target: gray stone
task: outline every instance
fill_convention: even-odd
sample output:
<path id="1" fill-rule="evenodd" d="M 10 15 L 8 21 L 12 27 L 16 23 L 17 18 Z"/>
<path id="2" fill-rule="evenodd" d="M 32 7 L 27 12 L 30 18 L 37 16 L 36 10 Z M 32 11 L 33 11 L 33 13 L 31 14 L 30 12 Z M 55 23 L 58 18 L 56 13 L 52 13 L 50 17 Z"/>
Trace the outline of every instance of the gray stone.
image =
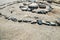
<path id="1" fill-rule="evenodd" d="M 38 21 L 35 20 L 31 21 L 31 24 L 36 24 L 37 22 Z"/>
<path id="2" fill-rule="evenodd" d="M 1 12 L 0 15 L 2 15 Z"/>
<path id="3" fill-rule="evenodd" d="M 27 23 L 28 22 L 32 22 L 29 20 L 24 20 L 22 21 Z"/>
<path id="4" fill-rule="evenodd" d="M 50 22 L 49 26 L 57 26 L 57 24 L 53 22 Z"/>
<path id="5" fill-rule="evenodd" d="M 49 21 L 45 21 L 47 22 L 44 24 L 49 26 L 50 24 L 50 22 Z"/>
<path id="6" fill-rule="evenodd" d="M 44 10 L 40 10 L 42 11 L 39 11 L 36 13 L 41 14 L 46 14 L 48 12 Z"/>
<path id="7" fill-rule="evenodd" d="M 25 23 L 30 22 L 33 20 L 30 18 L 23 18 L 23 20 L 22 18 L 23 22 L 27 22 Z"/>
<path id="8" fill-rule="evenodd" d="M 48 4 L 46 9 L 49 11 L 47 12 L 50 12 L 54 9 L 49 5 Z"/>
<path id="9" fill-rule="evenodd" d="M 37 20 L 37 24 L 42 25 L 42 20 Z"/>
<path id="10" fill-rule="evenodd" d="M 33 9 L 37 9 L 38 8 L 38 4 L 37 3 L 33 3 L 28 6 L 28 7 L 33 10 Z"/>
<path id="11" fill-rule="evenodd" d="M 23 21 L 22 20 L 18 20 L 19 23 Z"/>
<path id="12" fill-rule="evenodd" d="M 58 25 L 59 27 L 60 25 L 60 19 L 59 17 L 56 21 L 56 22 Z"/>
<path id="13" fill-rule="evenodd" d="M 13 17 L 12 17 L 9 19 L 15 22 L 17 21 L 17 19 Z"/>
<path id="14" fill-rule="evenodd" d="M 28 8 L 21 8 L 22 11 L 27 11 Z"/>
<path id="15" fill-rule="evenodd" d="M 39 8 L 44 8 L 45 10 L 46 6 L 47 5 L 39 3 L 38 6 L 39 4 Z"/>
<path id="16" fill-rule="evenodd" d="M 10 17 L 4 16 L 6 20 L 7 19 Z"/>
<path id="17" fill-rule="evenodd" d="M 42 23 L 45 24 L 46 24 L 46 21 L 42 20 Z"/>
<path id="18" fill-rule="evenodd" d="M 28 8 L 27 11 L 32 11 L 32 9 Z"/>
<path id="19" fill-rule="evenodd" d="M 23 2 L 23 5 L 27 5 L 27 6 L 32 3 L 30 2 Z"/>

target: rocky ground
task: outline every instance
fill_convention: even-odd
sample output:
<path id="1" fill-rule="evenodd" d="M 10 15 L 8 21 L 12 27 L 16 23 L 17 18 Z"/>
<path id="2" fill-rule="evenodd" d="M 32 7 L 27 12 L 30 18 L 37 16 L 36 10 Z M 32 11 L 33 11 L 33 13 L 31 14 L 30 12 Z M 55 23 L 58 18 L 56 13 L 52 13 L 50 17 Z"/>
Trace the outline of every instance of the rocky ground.
<path id="1" fill-rule="evenodd" d="M 34 20 L 44 20 L 44 21 L 49 21 L 49 22 L 56 22 L 58 18 L 60 18 L 60 7 L 59 7 L 59 4 L 56 5 L 55 3 L 50 4 L 48 3 L 49 5 L 51 5 L 52 8 L 53 8 L 52 11 L 45 14 L 39 14 L 35 12 L 35 13 L 32 13 L 32 11 L 23 11 L 21 10 L 20 6 L 23 6 L 22 3 L 19 2 L 17 3 L 17 2 L 13 2 L 14 3 L 4 4 L 4 5 L 0 5 L 0 14 L 2 14 L 2 15 L 0 15 L 0 40 L 60 40 L 60 26 L 51 26 L 52 25 L 48 26 L 48 25 L 44 25 L 44 24 L 40 25 L 36 23 L 36 24 L 31 24 L 31 22 L 26 23 L 26 22 L 18 22 L 18 20 L 25 20 L 26 18 L 27 20 L 31 20 L 35 22 Z M 8 18 L 15 17 L 17 20 L 16 22 L 14 20 L 12 21 L 12 20 L 9 20 L 4 17 L 8 17 Z M 28 17 L 29 19 L 27 19 Z M 59 19 L 58 21 L 60 21 Z M 58 22 L 59 23 L 59 22 Z"/>

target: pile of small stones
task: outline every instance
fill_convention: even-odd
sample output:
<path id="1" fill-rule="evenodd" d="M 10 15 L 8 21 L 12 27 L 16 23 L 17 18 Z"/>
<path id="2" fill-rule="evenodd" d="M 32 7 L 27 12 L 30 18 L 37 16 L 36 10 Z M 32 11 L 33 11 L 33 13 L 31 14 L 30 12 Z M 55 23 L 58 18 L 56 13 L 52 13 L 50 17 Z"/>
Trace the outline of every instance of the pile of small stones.
<path id="1" fill-rule="evenodd" d="M 14 22 L 18 22 L 21 23 L 21 22 L 34 24 L 42 25 L 45 24 L 43 25 L 54 26 L 60 26 L 60 25 L 59 21 L 53 22 L 46 21 L 42 20 L 37 20 L 25 19 L 19 20 L 13 17 L 11 17 L 11 18 L 1 14 L 0 12 L 0 17 L 3 16 L 4 16 L 5 19 L 10 20 Z"/>
<path id="2" fill-rule="evenodd" d="M 23 3 L 22 7 L 21 4 L 19 8 L 23 11 L 29 11 L 35 13 L 41 14 L 45 14 L 52 11 L 53 7 L 52 9 L 51 5 L 47 4 L 43 2 L 25 2 L 27 3 L 23 2 L 22 5 Z M 13 17 L 6 17 L 8 16 L 1 14 L 3 13 L 0 13 L 0 17 L 3 16 L 4 16 L 5 19 L 10 20 L 14 22 L 18 22 L 21 23 L 22 22 L 34 24 L 42 25 L 42 24 L 50 26 L 60 26 L 60 19 L 59 19 L 55 22 L 51 22 L 43 20 L 38 20 L 40 19 L 36 20 L 28 19 L 29 18 L 25 19 L 18 20 L 17 18 Z M 19 1 L 19 3 L 20 3 L 20 2 Z M 12 2 L 12 4 L 13 4 L 13 3 Z M 12 12 L 11 11 L 11 13 L 12 13 Z"/>
<path id="3" fill-rule="evenodd" d="M 19 7 L 22 11 L 29 11 L 35 13 L 41 14 L 45 14 L 52 11 L 53 8 L 51 7 L 52 6 L 43 2 L 28 2 L 24 3 L 21 3 L 24 5 Z"/>

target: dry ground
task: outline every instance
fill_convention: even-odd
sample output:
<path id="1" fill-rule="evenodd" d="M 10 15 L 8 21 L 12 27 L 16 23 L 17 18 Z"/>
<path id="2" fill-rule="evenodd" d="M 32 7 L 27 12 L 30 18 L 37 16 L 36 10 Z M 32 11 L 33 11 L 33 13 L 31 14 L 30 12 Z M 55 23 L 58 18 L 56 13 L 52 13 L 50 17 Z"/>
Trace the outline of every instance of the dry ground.
<path id="1" fill-rule="evenodd" d="M 24 23 L 12 22 L 14 21 L 4 19 L 4 17 L 0 17 L 0 40 L 60 40 L 60 27 L 58 26 L 54 26 L 40 25 L 36 24 Z M 18 19 L 30 16 L 30 17 L 34 17 L 35 16 L 39 17 L 39 19 L 41 19 L 51 21 L 55 21 L 55 18 L 59 18 L 60 16 L 60 11 L 59 13 L 60 8 L 59 10 L 55 9 L 51 12 L 50 11 L 50 15 L 49 13 L 45 15 L 43 14 L 44 15 L 40 14 L 39 14 L 28 12 L 23 12 L 19 9 L 19 5 L 21 4 L 14 4 L 16 5 L 9 6 L 1 10 L 0 11 L 2 13 L 5 15 L 5 13 L 8 17 L 10 14 L 10 10 L 15 10 L 14 11 L 14 14 L 13 12 L 14 15 L 10 15 L 13 16 L 15 15 L 17 17 L 17 19 Z M 13 6 L 13 9 L 12 8 Z"/>

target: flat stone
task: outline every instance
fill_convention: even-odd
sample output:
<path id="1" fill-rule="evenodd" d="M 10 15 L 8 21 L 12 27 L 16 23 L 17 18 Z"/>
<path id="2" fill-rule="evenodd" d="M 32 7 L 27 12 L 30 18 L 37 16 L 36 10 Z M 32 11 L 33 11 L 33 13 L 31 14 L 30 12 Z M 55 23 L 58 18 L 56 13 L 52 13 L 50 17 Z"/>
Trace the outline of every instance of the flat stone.
<path id="1" fill-rule="evenodd" d="M 39 8 L 41 8 L 45 9 L 46 7 L 46 5 L 44 4 L 39 3 Z"/>
<path id="2" fill-rule="evenodd" d="M 7 19 L 10 17 L 4 16 L 6 20 Z"/>
<path id="3" fill-rule="evenodd" d="M 27 5 L 31 4 L 31 2 L 23 2 L 23 5 Z"/>
<path id="4" fill-rule="evenodd" d="M 19 23 L 23 21 L 22 20 L 18 20 Z"/>
<path id="5" fill-rule="evenodd" d="M 37 3 L 33 3 L 28 6 L 30 9 L 37 9 L 38 8 L 38 4 Z"/>
<path id="6" fill-rule="evenodd" d="M 36 24 L 37 22 L 38 21 L 34 20 L 30 23 L 32 24 Z"/>
<path id="7" fill-rule="evenodd" d="M 33 13 L 44 14 L 48 13 L 48 10 L 42 9 L 36 9 L 32 11 Z"/>
<path id="8" fill-rule="evenodd" d="M 22 11 L 27 11 L 27 8 L 21 8 Z"/>
<path id="9" fill-rule="evenodd" d="M 9 18 L 9 19 L 15 22 L 17 21 L 17 19 L 13 17 Z"/>
<path id="10" fill-rule="evenodd" d="M 49 26 L 50 24 L 50 22 L 49 21 L 45 21 L 47 22 L 44 24 Z"/>
<path id="11" fill-rule="evenodd" d="M 57 24 L 53 22 L 50 22 L 50 26 L 57 26 Z"/>
<path id="12" fill-rule="evenodd" d="M 42 19 L 42 23 L 45 24 L 47 22 L 43 20 Z"/>
<path id="13" fill-rule="evenodd" d="M 59 17 L 56 21 L 56 22 L 58 25 L 59 27 L 60 25 L 60 19 Z"/>

